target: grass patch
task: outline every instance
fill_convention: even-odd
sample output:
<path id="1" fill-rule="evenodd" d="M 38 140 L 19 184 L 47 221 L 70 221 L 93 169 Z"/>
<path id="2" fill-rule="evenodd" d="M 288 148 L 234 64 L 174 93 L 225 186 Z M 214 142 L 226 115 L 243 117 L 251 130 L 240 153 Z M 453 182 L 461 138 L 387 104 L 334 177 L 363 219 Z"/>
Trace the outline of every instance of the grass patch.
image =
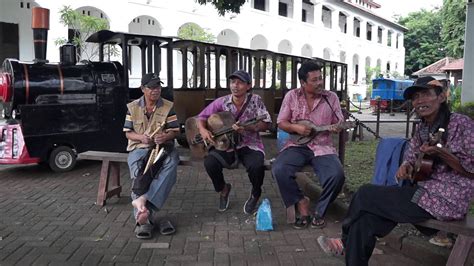
<path id="1" fill-rule="evenodd" d="M 346 177 L 346 190 L 351 193 L 354 193 L 362 184 L 370 183 L 373 175 L 375 158 L 376 148 L 379 140 L 371 140 L 369 141 L 361 141 L 357 142 L 351 141 L 346 143 L 346 148 L 344 168 Z"/>

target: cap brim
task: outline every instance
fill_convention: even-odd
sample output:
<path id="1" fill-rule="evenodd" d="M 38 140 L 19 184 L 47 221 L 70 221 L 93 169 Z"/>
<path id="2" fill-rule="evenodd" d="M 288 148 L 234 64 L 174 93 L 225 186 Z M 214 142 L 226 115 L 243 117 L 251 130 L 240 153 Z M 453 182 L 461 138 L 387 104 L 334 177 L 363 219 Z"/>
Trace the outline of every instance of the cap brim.
<path id="1" fill-rule="evenodd" d="M 244 78 L 240 76 L 235 74 L 231 74 L 228 78 L 228 79 L 232 79 L 236 78 L 246 83 L 250 84 L 251 83 Z"/>
<path id="2" fill-rule="evenodd" d="M 413 85 L 415 86 L 411 86 L 406 89 L 405 90 L 403 94 L 404 99 L 407 100 L 411 99 L 413 95 L 417 90 L 426 89 L 430 89 L 434 88 L 432 86 L 424 85 Z"/>
<path id="3" fill-rule="evenodd" d="M 160 86 L 162 86 L 160 85 L 164 83 L 160 80 L 153 80 L 149 82 L 145 85 L 143 86 L 148 87 L 153 87 Z"/>

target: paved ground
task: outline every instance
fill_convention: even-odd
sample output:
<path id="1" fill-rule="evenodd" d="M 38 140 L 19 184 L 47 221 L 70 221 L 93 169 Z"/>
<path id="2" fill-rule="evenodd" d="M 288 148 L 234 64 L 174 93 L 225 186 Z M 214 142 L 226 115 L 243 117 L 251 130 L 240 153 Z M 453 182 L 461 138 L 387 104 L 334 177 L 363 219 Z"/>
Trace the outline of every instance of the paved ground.
<path id="1" fill-rule="evenodd" d="M 245 172 L 241 170 L 227 171 L 226 176 L 233 185 L 230 209 L 222 214 L 216 210 L 218 199 L 207 176 L 202 167 L 179 166 L 178 180 L 166 205 L 157 218 L 169 217 L 177 225 L 177 233 L 172 236 L 161 236 L 157 230 L 152 240 L 139 240 L 134 237 L 129 192 L 129 176 L 124 164 L 121 173 L 123 188 L 122 198 L 110 198 L 103 209 L 95 205 L 100 166 L 99 162 L 79 161 L 76 168 L 68 173 L 56 174 L 39 165 L 6 167 L 0 168 L 0 265 L 145 265 L 344 265 L 343 259 L 325 255 L 315 241 L 319 235 L 338 236 L 345 206 L 339 201 L 331 207 L 327 219 L 329 224 L 324 230 L 313 229 L 295 230 L 285 223 L 284 211 L 276 184 L 268 172 L 265 179 L 263 196 L 271 199 L 275 228 L 272 232 L 256 232 L 254 217 L 243 214 L 242 207 L 250 188 Z M 449 250 L 437 249 L 426 245 L 426 240 L 418 237 L 408 237 L 404 248 L 399 250 L 396 240 L 399 235 L 400 229 L 381 241 L 377 246 L 384 254 L 372 256 L 371 265 L 443 265 L 446 261 Z M 266 139 L 266 143 L 275 143 L 273 139 Z M 276 151 L 271 148 L 268 157 Z"/>

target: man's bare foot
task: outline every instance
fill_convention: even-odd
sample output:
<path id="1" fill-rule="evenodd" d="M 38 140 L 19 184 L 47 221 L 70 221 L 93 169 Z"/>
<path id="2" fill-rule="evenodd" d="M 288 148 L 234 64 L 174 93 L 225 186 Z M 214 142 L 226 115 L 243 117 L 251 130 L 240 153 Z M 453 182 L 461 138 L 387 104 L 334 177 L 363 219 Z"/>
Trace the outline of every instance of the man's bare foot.
<path id="1" fill-rule="evenodd" d="M 308 197 L 305 197 L 299 201 L 297 205 L 298 212 L 299 212 L 301 216 L 309 216 L 309 211 L 310 201 Z"/>
<path id="2" fill-rule="evenodd" d="M 141 225 L 147 223 L 149 214 L 148 208 L 147 210 L 146 205 L 147 199 L 143 196 L 140 197 L 132 201 L 132 206 L 134 206 L 137 210 L 136 218 L 136 222 Z"/>

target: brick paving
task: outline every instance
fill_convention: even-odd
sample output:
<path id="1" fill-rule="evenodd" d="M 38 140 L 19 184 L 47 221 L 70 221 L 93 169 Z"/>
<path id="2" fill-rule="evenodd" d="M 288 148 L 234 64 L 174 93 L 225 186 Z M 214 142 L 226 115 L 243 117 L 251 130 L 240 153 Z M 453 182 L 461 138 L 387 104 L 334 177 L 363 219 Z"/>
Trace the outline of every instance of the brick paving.
<path id="1" fill-rule="evenodd" d="M 55 174 L 43 166 L 35 165 L 0 168 L 0 265 L 196 265 L 344 265 L 344 259 L 325 255 L 315 241 L 319 235 L 338 236 L 343 215 L 339 203 L 332 206 L 327 217 L 328 226 L 322 230 L 314 229 L 295 230 L 285 223 L 284 211 L 277 187 L 269 172 L 266 173 L 263 196 L 271 199 L 275 230 L 270 232 L 256 232 L 255 227 L 255 217 L 243 214 L 242 207 L 251 189 L 244 170 L 226 171 L 226 178 L 233 184 L 230 209 L 223 213 L 217 212 L 218 198 L 202 166 L 179 166 L 178 171 L 178 180 L 165 206 L 158 214 L 157 219 L 170 218 L 177 228 L 177 234 L 163 237 L 156 229 L 152 240 L 139 240 L 134 237 L 129 192 L 129 175 L 125 164 L 122 165 L 121 178 L 123 189 L 122 197 L 108 199 L 105 207 L 101 208 L 95 205 L 100 162 L 80 161 L 72 172 Z M 381 245 L 377 246 L 384 251 L 384 255 L 373 255 L 370 265 L 444 265 L 448 252 L 441 255 L 428 253 L 424 255 L 409 256 L 405 248 L 401 251 L 391 245 Z M 421 254 L 427 250 L 419 248 Z M 431 259 L 423 260 L 432 255 Z"/>

